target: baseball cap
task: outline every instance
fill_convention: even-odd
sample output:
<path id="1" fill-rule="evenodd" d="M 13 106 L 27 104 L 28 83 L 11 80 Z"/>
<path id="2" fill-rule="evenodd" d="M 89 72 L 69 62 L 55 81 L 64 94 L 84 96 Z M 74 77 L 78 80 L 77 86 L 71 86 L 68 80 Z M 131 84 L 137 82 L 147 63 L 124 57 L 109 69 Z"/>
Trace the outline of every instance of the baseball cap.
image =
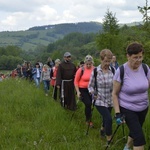
<path id="1" fill-rule="evenodd" d="M 71 53 L 69 52 L 65 52 L 64 54 L 64 58 L 65 57 L 71 56 Z"/>

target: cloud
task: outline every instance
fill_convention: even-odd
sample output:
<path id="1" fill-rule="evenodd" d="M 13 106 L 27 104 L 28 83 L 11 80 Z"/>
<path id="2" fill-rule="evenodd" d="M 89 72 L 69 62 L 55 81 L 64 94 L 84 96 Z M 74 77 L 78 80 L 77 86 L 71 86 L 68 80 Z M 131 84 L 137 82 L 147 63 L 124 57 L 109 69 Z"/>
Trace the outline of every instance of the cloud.
<path id="1" fill-rule="evenodd" d="M 115 12 L 117 19 L 118 19 L 120 23 L 126 23 L 134 21 L 140 21 L 142 20 L 142 16 L 138 10 L 137 6 L 145 6 L 145 2 L 143 0 L 133 1 L 131 6 L 131 0 L 99 0 L 101 1 L 95 0 L 60 0 L 13 0 L 13 4 L 12 2 L 10 6 L 10 0 L 0 0 L 0 18 L 1 18 L 0 22 L 1 26 L 0 27 L 0 31 L 7 30 L 24 30 L 34 26 L 38 26 L 50 24 L 67 23 L 72 23 L 88 21 L 97 21 L 102 22 L 102 20 L 108 8 L 114 15 Z"/>

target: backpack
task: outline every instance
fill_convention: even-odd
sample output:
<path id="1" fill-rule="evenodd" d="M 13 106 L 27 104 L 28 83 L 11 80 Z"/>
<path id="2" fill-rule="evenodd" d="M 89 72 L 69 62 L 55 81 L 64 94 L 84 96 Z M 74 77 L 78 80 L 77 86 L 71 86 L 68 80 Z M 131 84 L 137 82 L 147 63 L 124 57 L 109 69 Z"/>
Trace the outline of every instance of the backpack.
<path id="1" fill-rule="evenodd" d="M 123 85 L 124 71 L 124 65 L 122 65 L 118 68 L 120 69 L 120 73 L 121 85 Z M 147 65 L 143 63 L 142 62 L 142 66 L 145 73 L 145 76 L 147 76 L 148 70 Z"/>
<path id="2" fill-rule="evenodd" d="M 80 79 L 78 80 L 80 80 L 84 72 L 84 66 L 82 66 L 81 69 Z M 94 76 L 96 80 L 97 72 L 97 67 L 95 67 L 94 70 Z M 111 70 L 114 76 L 115 73 L 115 71 L 114 67 L 110 66 Z"/>

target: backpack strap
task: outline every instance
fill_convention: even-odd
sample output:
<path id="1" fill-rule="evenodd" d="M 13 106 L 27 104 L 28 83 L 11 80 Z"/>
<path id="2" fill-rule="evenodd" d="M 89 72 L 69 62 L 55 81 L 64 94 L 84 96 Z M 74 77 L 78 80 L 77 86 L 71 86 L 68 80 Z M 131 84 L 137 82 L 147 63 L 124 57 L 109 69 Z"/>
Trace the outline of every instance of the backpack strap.
<path id="1" fill-rule="evenodd" d="M 114 67 L 110 66 L 111 68 L 111 70 L 114 76 L 115 72 L 115 71 Z"/>
<path id="2" fill-rule="evenodd" d="M 142 63 L 142 66 L 144 70 L 144 71 L 147 78 L 148 69 L 146 64 Z"/>
<path id="3" fill-rule="evenodd" d="M 124 71 L 124 66 L 122 65 L 118 68 L 120 69 L 120 73 L 121 85 L 123 85 Z M 146 64 L 142 63 L 142 66 L 145 73 L 146 78 L 147 77 L 148 69 Z"/>
<path id="4" fill-rule="evenodd" d="M 120 71 L 120 75 L 121 85 L 123 85 L 124 72 L 124 66 L 122 65 L 119 67 Z"/>
<path id="5" fill-rule="evenodd" d="M 81 78 L 84 72 L 84 65 L 83 67 L 82 65 L 81 70 L 79 81 L 80 81 Z"/>
<path id="6" fill-rule="evenodd" d="M 94 74 L 95 82 L 94 86 L 95 84 L 95 90 L 97 91 L 95 91 L 97 95 L 98 90 L 97 83 L 97 67 L 94 68 Z"/>

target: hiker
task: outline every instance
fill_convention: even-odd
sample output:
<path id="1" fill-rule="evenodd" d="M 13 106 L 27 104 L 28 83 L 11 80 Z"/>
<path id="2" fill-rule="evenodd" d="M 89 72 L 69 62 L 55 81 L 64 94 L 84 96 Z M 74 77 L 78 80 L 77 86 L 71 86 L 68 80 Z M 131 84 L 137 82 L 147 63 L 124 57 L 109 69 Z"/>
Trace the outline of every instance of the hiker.
<path id="1" fill-rule="evenodd" d="M 116 70 L 119 66 L 119 65 L 116 59 L 116 56 L 114 54 L 112 57 L 112 62 L 111 60 L 110 66 L 114 67 Z"/>
<path id="2" fill-rule="evenodd" d="M 55 65 L 54 60 L 52 60 L 49 56 L 47 60 L 47 65 L 51 68 L 53 68 Z"/>
<path id="3" fill-rule="evenodd" d="M 52 97 L 55 99 L 53 100 L 57 100 L 57 94 L 58 90 L 56 84 L 56 78 L 58 67 L 61 62 L 60 59 L 56 59 L 55 62 L 55 66 L 52 68 L 51 73 L 51 82 L 49 83 L 53 86 L 53 90 Z M 59 89 L 60 91 L 60 88 Z M 60 93 L 60 92 L 59 91 L 59 93 Z M 60 99 L 60 96 L 59 97 Z"/>
<path id="4" fill-rule="evenodd" d="M 113 92 L 112 92 L 114 107 L 116 115 L 117 120 L 120 119 L 120 123 L 122 123 L 121 116 L 124 115 L 125 117 L 125 121 L 129 129 L 129 133 L 127 142 L 123 150 L 130 150 L 133 145 L 133 150 L 144 150 L 144 146 L 146 143 L 142 127 L 145 120 L 146 115 L 148 111 L 149 100 L 148 99 L 148 89 L 150 85 L 150 72 L 147 65 L 146 64 L 147 73 L 146 75 L 144 69 L 142 66 L 143 56 L 144 50 L 142 45 L 136 42 L 129 44 L 126 50 L 127 56 L 127 62 L 123 64 L 124 70 L 124 75 L 123 80 L 121 76 L 120 77 L 121 72 L 119 68 L 118 68 L 114 77 L 113 86 Z"/>
<path id="5" fill-rule="evenodd" d="M 15 78 L 17 75 L 17 70 L 15 68 L 13 71 L 12 69 L 11 76 L 13 78 Z"/>
<path id="6" fill-rule="evenodd" d="M 30 79 L 28 80 L 31 81 L 33 80 L 32 75 L 32 68 L 33 70 L 31 62 L 27 62 L 26 75 L 27 73 L 26 79 Z"/>
<path id="7" fill-rule="evenodd" d="M 110 65 L 112 58 L 112 52 L 108 49 L 103 49 L 100 53 L 100 57 L 101 63 L 97 68 L 97 75 L 96 79 L 97 87 L 96 95 L 93 96 L 97 98 L 96 99 L 95 104 L 96 108 L 101 115 L 103 121 L 101 126 L 100 133 L 101 137 L 105 137 L 106 134 L 107 144 L 110 142 L 112 134 L 112 120 L 111 113 L 113 105 L 112 104 L 112 89 L 113 77 L 115 70 L 115 68 L 112 68 Z M 90 80 L 88 87 L 88 89 L 92 96 L 95 92 L 95 80 L 94 73 L 92 72 Z"/>
<path id="8" fill-rule="evenodd" d="M 77 94 L 77 97 L 84 103 L 85 107 L 85 114 L 86 120 L 85 120 L 87 125 L 90 124 L 90 127 L 93 127 L 93 124 L 91 120 L 91 111 L 92 101 L 92 97 L 89 92 L 88 89 L 88 84 L 90 79 L 91 73 L 92 72 L 94 68 L 93 64 L 94 64 L 92 56 L 88 55 L 85 57 L 84 64 L 84 65 L 79 68 L 76 73 L 74 83 Z"/>
<path id="9" fill-rule="evenodd" d="M 74 83 L 74 79 L 76 71 L 76 67 L 71 61 L 71 56 L 70 52 L 65 52 L 64 55 L 64 61 L 61 62 L 58 68 L 56 79 L 56 84 L 57 88 L 61 88 L 61 104 L 65 107 L 67 107 L 67 109 L 72 110 L 76 110 L 76 105 L 75 94 Z"/>
<path id="10" fill-rule="evenodd" d="M 19 64 L 18 64 L 16 69 L 17 73 L 18 78 L 19 77 L 22 77 L 23 74 L 22 70 L 22 66 Z"/>
<path id="11" fill-rule="evenodd" d="M 25 60 L 24 63 L 22 65 L 22 69 L 23 77 L 26 78 L 27 76 L 27 62 Z"/>
<path id="12" fill-rule="evenodd" d="M 34 65 L 36 66 L 32 69 L 33 80 L 34 78 L 35 83 L 37 88 L 39 88 L 40 84 L 41 72 L 40 66 L 38 62 Z"/>
<path id="13" fill-rule="evenodd" d="M 77 71 L 80 67 L 84 66 L 84 61 L 80 61 L 79 65 L 77 67 Z"/>
<path id="14" fill-rule="evenodd" d="M 42 69 L 41 78 L 43 82 L 44 86 L 45 96 L 48 96 L 48 93 L 50 89 L 50 78 L 51 68 L 46 64 L 44 64 Z"/>

